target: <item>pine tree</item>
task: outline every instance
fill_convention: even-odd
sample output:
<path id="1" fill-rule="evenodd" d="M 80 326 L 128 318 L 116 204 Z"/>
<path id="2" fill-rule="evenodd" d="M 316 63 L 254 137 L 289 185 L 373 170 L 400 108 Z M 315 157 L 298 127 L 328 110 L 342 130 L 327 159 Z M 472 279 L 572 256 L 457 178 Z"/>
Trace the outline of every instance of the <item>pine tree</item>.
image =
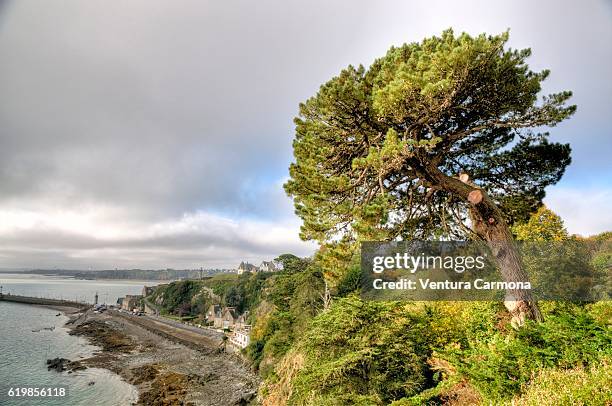
<path id="1" fill-rule="evenodd" d="M 506 47 L 509 33 L 493 36 L 455 35 L 451 29 L 441 35 L 391 49 L 368 68 L 349 66 L 320 88 L 319 92 L 300 106 L 294 143 L 295 162 L 290 165 L 290 178 L 285 185 L 286 192 L 294 198 L 296 212 L 302 219 L 301 238 L 319 240 L 332 263 L 358 241 L 425 238 L 477 238 L 487 241 L 492 248 L 506 282 L 526 278 L 508 226 L 518 220 L 525 221 L 541 204 L 545 187 L 558 182 L 570 160 L 570 146 L 548 142 L 548 133 L 538 133 L 541 128 L 554 126 L 574 114 L 575 106 L 565 105 L 572 93 L 566 91 L 538 98 L 542 83 L 550 71 L 532 72 L 526 62 L 531 50 L 513 50 Z M 540 319 L 539 310 L 527 291 L 509 292 L 507 305 L 515 317 Z M 335 278 L 343 276 L 334 268 Z"/>

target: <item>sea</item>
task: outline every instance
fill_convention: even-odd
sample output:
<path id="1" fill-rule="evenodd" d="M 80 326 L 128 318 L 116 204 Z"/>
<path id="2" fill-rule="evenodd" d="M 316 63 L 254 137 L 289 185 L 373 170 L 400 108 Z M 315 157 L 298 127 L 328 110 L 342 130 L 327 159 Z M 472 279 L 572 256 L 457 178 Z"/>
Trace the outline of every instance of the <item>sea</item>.
<path id="1" fill-rule="evenodd" d="M 48 371 L 45 360 L 58 357 L 77 360 L 89 357 L 100 349 L 88 343 L 87 339 L 70 335 L 64 326 L 68 318 L 57 310 L 38 306 L 0 301 L 0 392 L 0 406 L 26 405 L 30 406 L 65 405 L 128 406 L 138 399 L 136 388 L 124 381 L 117 375 L 105 369 L 91 368 L 73 373 Z M 18 274 L 0 274 L 1 293 L 93 302 L 97 292 L 99 303 L 116 304 L 117 298 L 129 294 L 140 294 L 144 285 L 151 286 L 160 282 L 133 281 L 81 280 L 59 277 Z M 63 397 L 22 397 L 8 396 L 12 387 L 14 396 L 16 388 L 65 388 L 67 395 Z"/>

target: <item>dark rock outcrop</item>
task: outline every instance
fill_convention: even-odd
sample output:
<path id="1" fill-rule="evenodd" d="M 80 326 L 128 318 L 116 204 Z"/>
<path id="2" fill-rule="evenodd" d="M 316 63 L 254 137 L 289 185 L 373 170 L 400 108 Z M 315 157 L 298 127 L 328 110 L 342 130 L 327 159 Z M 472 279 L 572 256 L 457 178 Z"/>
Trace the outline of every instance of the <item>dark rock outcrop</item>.
<path id="1" fill-rule="evenodd" d="M 66 371 L 67 367 L 67 366 L 70 362 L 70 360 L 63 358 L 55 358 L 53 359 L 48 359 L 46 362 L 49 371 L 50 370 L 54 370 L 58 372 Z"/>

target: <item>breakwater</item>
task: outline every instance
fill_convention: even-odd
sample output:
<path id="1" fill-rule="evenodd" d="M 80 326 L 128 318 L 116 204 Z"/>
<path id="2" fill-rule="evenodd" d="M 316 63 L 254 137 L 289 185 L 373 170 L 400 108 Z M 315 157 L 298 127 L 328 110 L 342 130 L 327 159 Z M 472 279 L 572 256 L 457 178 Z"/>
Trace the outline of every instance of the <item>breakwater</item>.
<path id="1" fill-rule="evenodd" d="M 3 301 L 19 303 L 39 305 L 58 306 L 67 307 L 86 308 L 92 306 L 86 303 L 66 300 L 35 297 L 17 295 L 5 294 L 0 294 L 0 301 Z"/>

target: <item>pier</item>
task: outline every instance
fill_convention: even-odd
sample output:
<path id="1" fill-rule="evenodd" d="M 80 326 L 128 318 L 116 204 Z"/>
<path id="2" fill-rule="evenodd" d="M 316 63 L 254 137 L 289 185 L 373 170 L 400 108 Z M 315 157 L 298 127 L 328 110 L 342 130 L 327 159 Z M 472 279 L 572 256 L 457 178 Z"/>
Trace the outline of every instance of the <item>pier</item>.
<path id="1" fill-rule="evenodd" d="M 66 300 L 35 297 L 24 296 L 18 295 L 4 294 L 0 293 L 0 301 L 3 301 L 19 303 L 39 305 L 56 306 L 68 307 L 85 308 L 92 306 L 86 303 Z"/>

